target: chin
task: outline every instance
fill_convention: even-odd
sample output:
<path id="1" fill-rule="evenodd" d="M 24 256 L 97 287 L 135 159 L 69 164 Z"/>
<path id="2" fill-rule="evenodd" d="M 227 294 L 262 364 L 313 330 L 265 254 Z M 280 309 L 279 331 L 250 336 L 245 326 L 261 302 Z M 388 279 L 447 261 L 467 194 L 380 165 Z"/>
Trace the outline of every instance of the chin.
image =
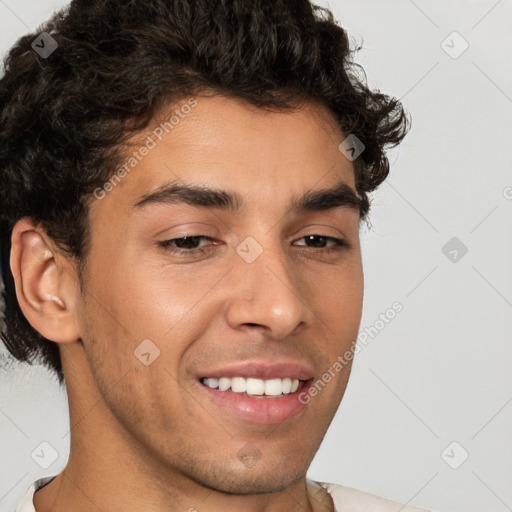
<path id="1" fill-rule="evenodd" d="M 286 469 L 276 467 L 275 463 L 271 463 L 250 468 L 244 467 L 238 468 L 234 472 L 225 467 L 219 469 L 214 463 L 208 475 L 194 475 L 192 478 L 199 484 L 212 490 L 226 494 L 247 495 L 264 494 L 284 491 L 295 484 L 306 476 L 307 468 L 303 467 L 299 468 L 291 468 L 286 463 Z"/>

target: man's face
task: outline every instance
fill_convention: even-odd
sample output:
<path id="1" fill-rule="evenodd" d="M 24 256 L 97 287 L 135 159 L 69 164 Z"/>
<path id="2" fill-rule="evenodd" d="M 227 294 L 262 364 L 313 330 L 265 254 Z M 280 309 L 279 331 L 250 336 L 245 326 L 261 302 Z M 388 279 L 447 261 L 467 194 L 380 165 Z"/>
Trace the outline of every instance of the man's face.
<path id="1" fill-rule="evenodd" d="M 170 133 L 164 135 L 135 168 L 101 200 L 93 199 L 89 211 L 91 246 L 85 273 L 86 288 L 76 314 L 88 366 L 80 371 L 89 372 L 119 427 L 148 461 L 205 486 L 227 492 L 268 492 L 281 489 L 303 478 L 343 397 L 350 370 L 350 362 L 304 406 L 297 399 L 304 387 L 286 397 L 250 397 L 242 393 L 209 389 L 201 381 L 201 377 L 257 373 L 276 363 L 293 362 L 306 367 L 301 379 L 312 378 L 312 385 L 351 347 L 357 336 L 362 309 L 363 281 L 359 237 L 359 216 L 356 208 L 292 209 L 293 202 L 310 192 L 323 191 L 344 183 L 356 193 L 352 164 L 337 149 L 344 137 L 325 108 L 315 105 L 294 113 L 266 112 L 234 99 L 197 97 L 197 104 Z M 173 197 L 148 197 L 158 189 L 169 184 L 211 188 L 239 196 L 241 203 L 239 211 L 188 204 Z M 299 375 L 294 368 L 276 369 L 282 379 Z M 228 372 L 225 368 L 249 362 L 257 366 Z M 167 243 L 162 242 L 185 237 L 210 237 Z M 138 139 L 143 142 L 156 125 Z M 346 241 L 341 247 L 331 237 Z"/>

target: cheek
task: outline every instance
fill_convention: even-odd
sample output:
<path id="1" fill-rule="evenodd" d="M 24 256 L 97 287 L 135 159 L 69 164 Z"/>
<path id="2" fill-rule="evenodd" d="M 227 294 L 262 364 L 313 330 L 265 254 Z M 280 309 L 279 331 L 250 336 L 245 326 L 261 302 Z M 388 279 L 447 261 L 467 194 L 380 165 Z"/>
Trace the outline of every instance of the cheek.
<path id="1" fill-rule="evenodd" d="M 162 338 L 187 312 L 204 292 L 204 287 L 188 277 L 185 283 L 183 278 L 173 278 L 169 268 L 162 265 L 151 265 L 139 259 L 135 261 L 117 258 L 114 265 L 104 261 L 97 261 L 96 265 L 91 265 L 90 275 L 94 276 L 90 283 L 89 292 L 92 297 L 90 314 L 96 315 L 95 322 L 99 323 L 100 319 L 108 324 L 120 324 L 133 339 Z"/>
<path id="2" fill-rule="evenodd" d="M 327 269 L 315 276 L 313 287 L 310 292 L 317 305 L 315 311 L 326 325 L 329 335 L 345 338 L 349 335 L 357 334 L 362 313 L 363 293 L 364 285 L 362 267 L 356 262 L 339 268 Z"/>

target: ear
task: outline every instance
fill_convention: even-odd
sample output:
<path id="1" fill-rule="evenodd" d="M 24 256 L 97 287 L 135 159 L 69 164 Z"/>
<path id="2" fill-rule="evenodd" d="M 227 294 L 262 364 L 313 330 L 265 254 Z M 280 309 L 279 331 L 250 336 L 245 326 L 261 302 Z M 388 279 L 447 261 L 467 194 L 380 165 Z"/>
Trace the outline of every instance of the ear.
<path id="1" fill-rule="evenodd" d="M 79 334 L 76 327 L 75 314 L 75 307 L 79 294 L 78 278 L 75 267 L 58 249 L 43 228 L 36 225 L 32 219 L 24 218 L 16 223 L 12 232 L 10 265 L 14 278 L 17 297 L 19 305 L 24 315 L 33 328 L 46 338 L 59 343 L 69 343 L 79 340 Z"/>

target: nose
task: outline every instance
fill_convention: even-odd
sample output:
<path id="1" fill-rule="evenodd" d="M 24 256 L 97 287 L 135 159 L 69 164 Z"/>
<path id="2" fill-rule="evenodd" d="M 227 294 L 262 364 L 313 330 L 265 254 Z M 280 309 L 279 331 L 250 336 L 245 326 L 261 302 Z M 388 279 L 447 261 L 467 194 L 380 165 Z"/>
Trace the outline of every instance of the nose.
<path id="1" fill-rule="evenodd" d="M 262 329 L 268 337 L 275 339 L 283 339 L 298 329 L 311 324 L 315 316 L 308 304 L 307 289 L 306 283 L 300 280 L 300 273 L 294 271 L 293 267 L 281 248 L 273 248 L 265 247 L 262 253 L 255 261 L 248 263 L 236 254 L 235 259 L 235 271 L 230 273 L 230 290 L 226 314 L 228 325 L 235 330 Z"/>

